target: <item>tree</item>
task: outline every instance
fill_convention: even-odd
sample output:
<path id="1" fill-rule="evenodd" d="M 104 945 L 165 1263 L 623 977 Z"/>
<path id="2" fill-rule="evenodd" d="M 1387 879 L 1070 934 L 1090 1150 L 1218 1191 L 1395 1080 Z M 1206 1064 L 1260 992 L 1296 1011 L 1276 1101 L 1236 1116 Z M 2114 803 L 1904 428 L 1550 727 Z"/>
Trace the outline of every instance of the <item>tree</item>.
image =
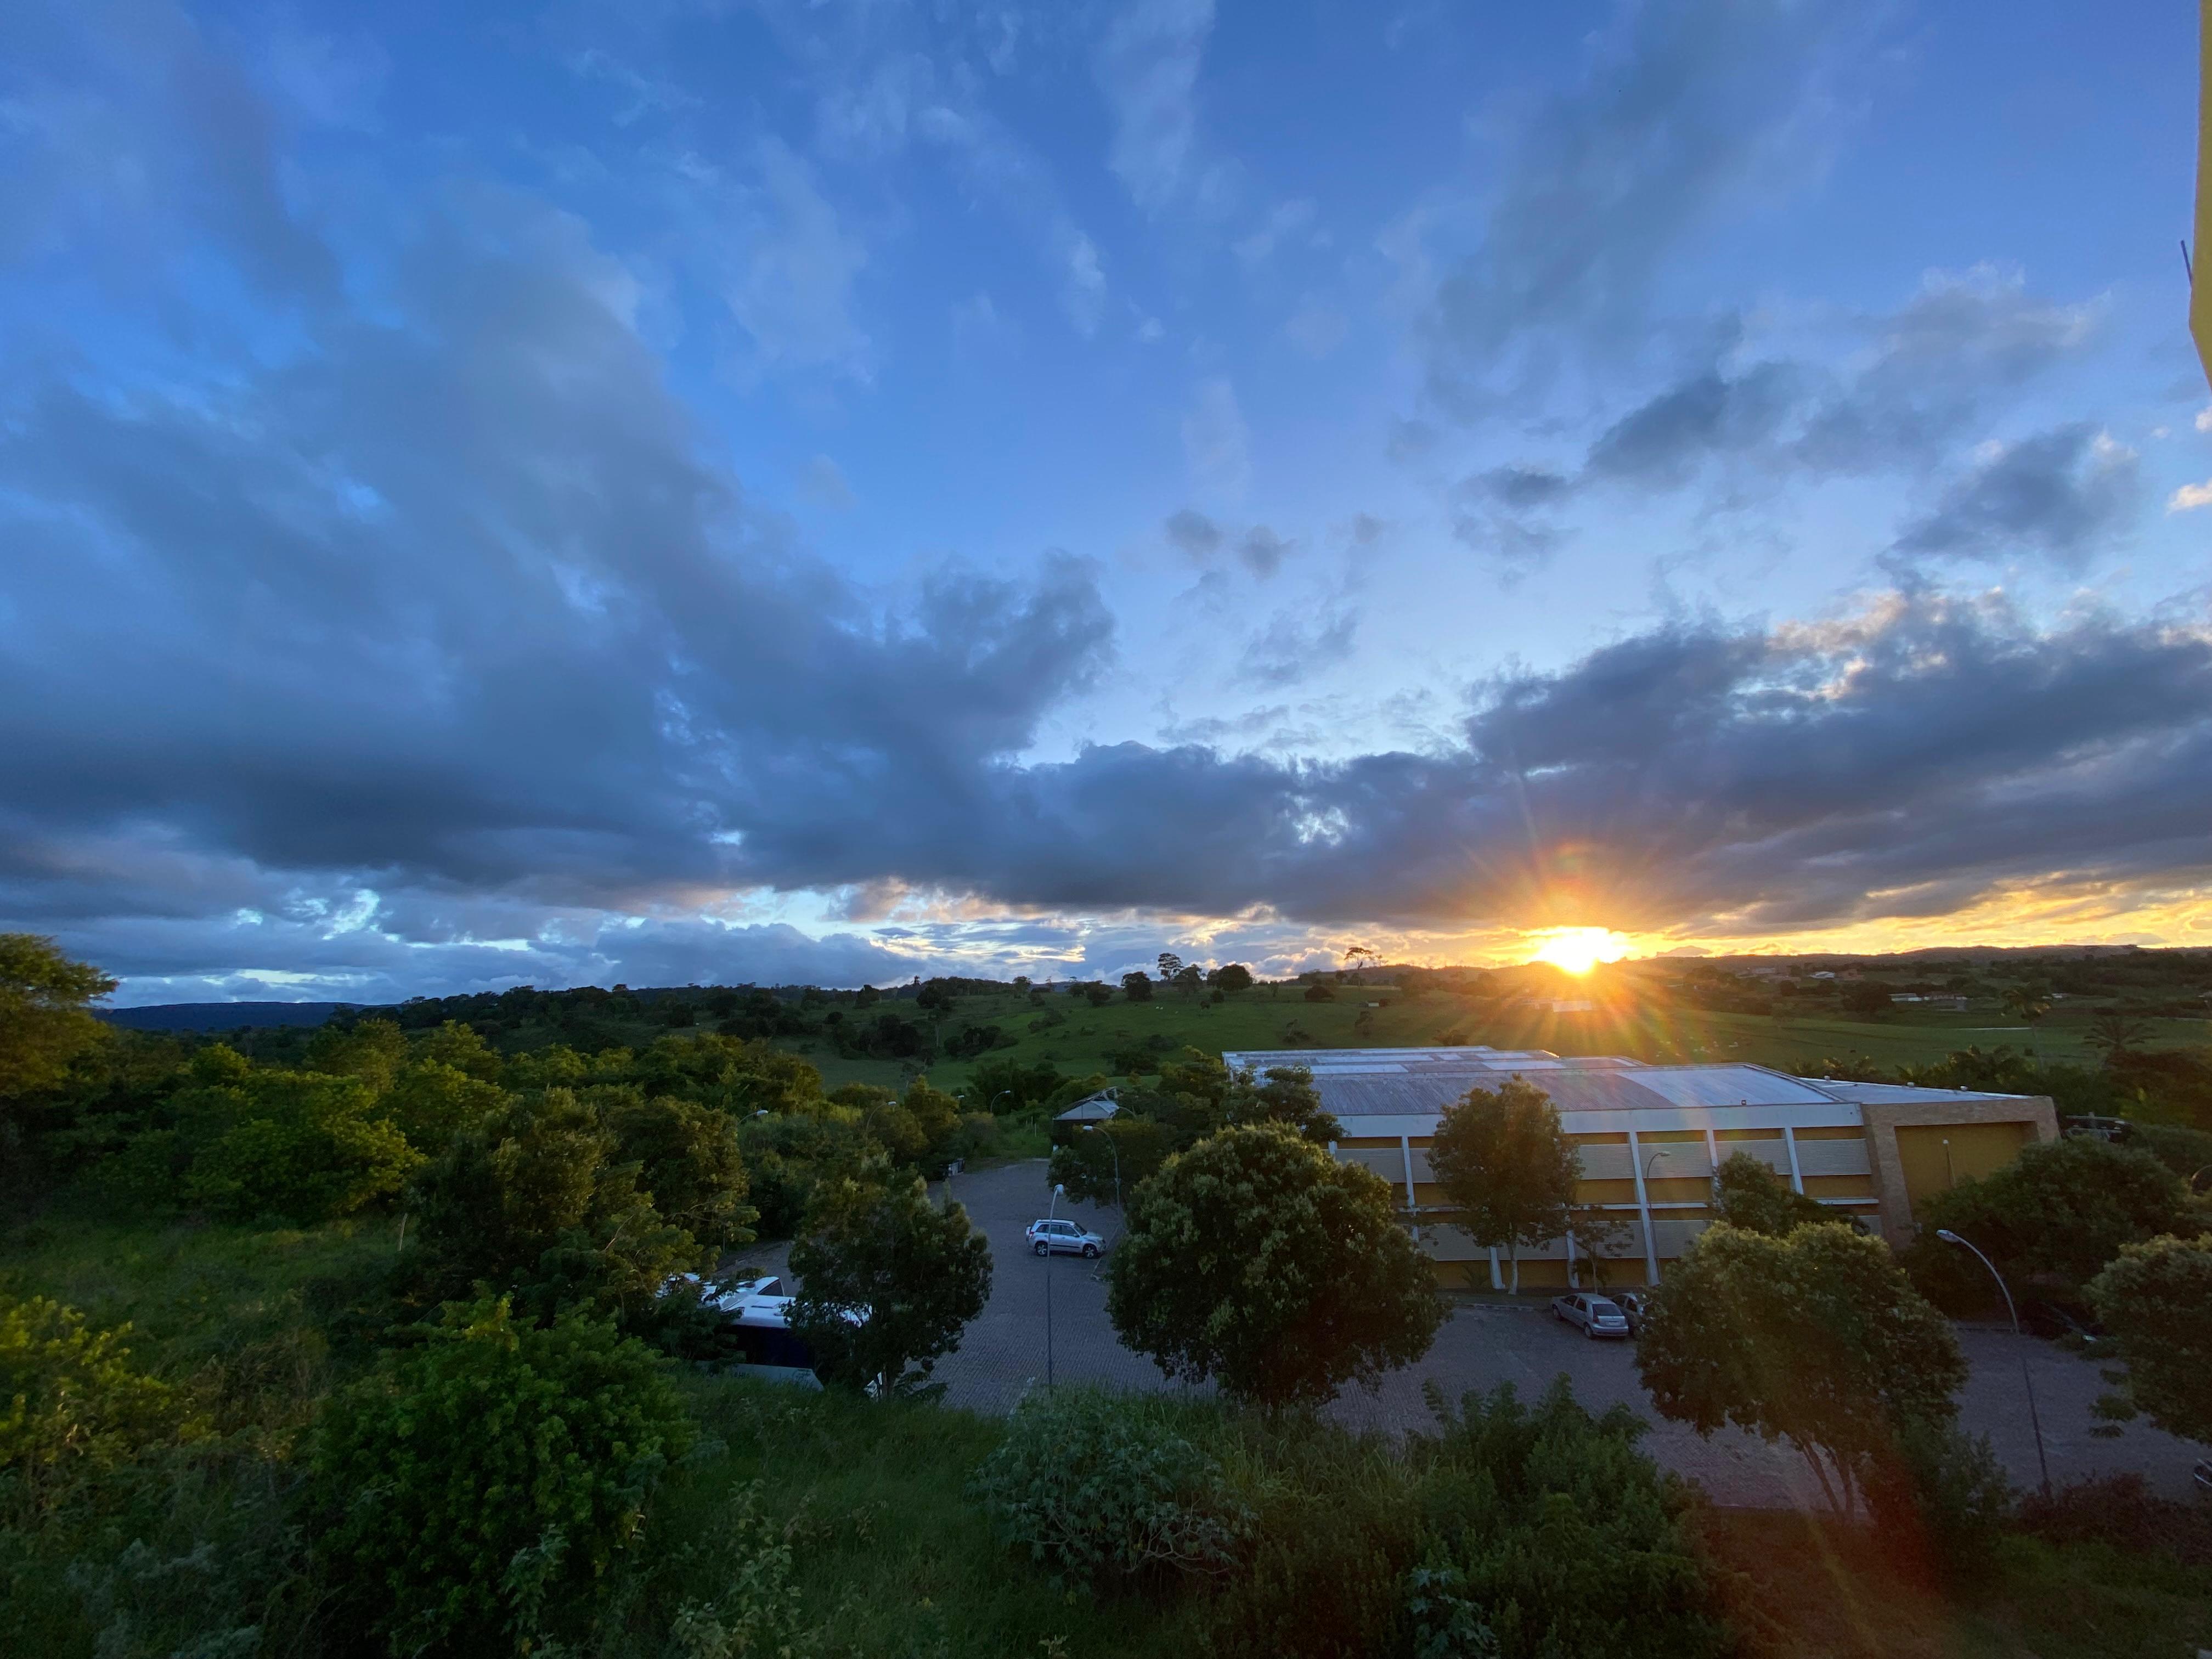
<path id="1" fill-rule="evenodd" d="M 49 1090 L 62 1082 L 76 1056 L 105 1039 L 107 1028 L 88 1011 L 88 1006 L 115 990 L 118 981 L 97 968 L 65 957 L 51 938 L 20 933 L 0 933 L 0 1101 Z"/>
<path id="2" fill-rule="evenodd" d="M 753 1242 L 757 1212 L 746 1201 L 750 1187 L 734 1122 L 726 1115 L 669 1097 L 638 1099 L 634 1095 L 606 1113 L 606 1124 L 617 1142 L 617 1157 L 639 1164 L 638 1182 L 661 1219 L 688 1232 L 702 1250 L 720 1252 Z"/>
<path id="3" fill-rule="evenodd" d="M 1126 1346 L 1152 1358 L 1169 1378 L 1215 1379 L 1224 1393 L 1273 1408 L 1326 1403 L 1349 1380 L 1368 1384 L 1427 1352 L 1443 1316 L 1429 1264 L 1400 1224 L 1390 1188 L 1366 1169 L 1338 1162 L 1284 1125 L 1267 1124 L 1230 1128 L 1177 1155 L 1128 1196 L 1127 1231 L 1109 1261 L 1109 1314 Z"/>
<path id="4" fill-rule="evenodd" d="M 2087 1287 L 2090 1300 L 2110 1332 L 2127 1370 L 2116 1398 L 2100 1404 L 2105 1414 L 2125 1419 L 2140 1412 L 2166 1431 L 2201 1443 L 2212 1443 L 2212 1233 L 2191 1238 L 2168 1236 L 2128 1245 Z"/>
<path id="5" fill-rule="evenodd" d="M 1506 1249 L 1511 1267 L 1510 1288 L 1518 1293 L 1518 1251 L 1538 1247 L 1566 1233 L 1580 1176 L 1580 1157 L 1562 1131 L 1557 1109 L 1544 1091 L 1516 1076 L 1495 1091 L 1476 1087 L 1445 1110 L 1431 1140 L 1428 1157 L 1438 1185 L 1455 1212 L 1452 1218 L 1480 1247 Z"/>
<path id="6" fill-rule="evenodd" d="M 941 1210 L 931 1206 L 921 1179 L 884 1185 L 849 1175 L 825 1180 L 817 1189 L 805 1233 L 791 1251 L 791 1268 L 803 1287 L 791 1310 L 792 1322 L 813 1348 L 823 1380 L 856 1388 L 872 1384 L 881 1395 L 916 1392 L 925 1386 L 937 1358 L 959 1347 L 963 1326 L 980 1313 L 989 1295 L 993 1270 L 988 1241 L 971 1226 L 963 1206 L 950 1202 Z"/>
<path id="7" fill-rule="evenodd" d="M 1111 1000 L 1112 992 L 1110 988 L 1102 983 L 1092 981 L 1073 988 L 1094 1007 L 1103 1006 Z M 1150 991 L 1147 986 L 1143 996 L 1149 996 Z M 1125 977 L 1124 985 L 1127 989 L 1127 981 Z"/>
<path id="8" fill-rule="evenodd" d="M 1153 981 L 1141 970 L 1133 970 L 1122 975 L 1121 981 L 1125 995 L 1129 1001 L 1149 1001 L 1153 996 Z"/>
<path id="9" fill-rule="evenodd" d="M 1801 1226 L 1845 1220 L 1813 1199 L 1796 1191 L 1764 1162 L 1746 1152 L 1737 1152 L 1723 1160 L 1714 1177 L 1714 1204 L 1719 1219 L 1735 1227 L 1776 1237 L 1785 1237 Z"/>
<path id="10" fill-rule="evenodd" d="M 1346 948 L 1342 955 L 1349 968 L 1355 970 L 1378 965 L 1382 959 L 1379 952 L 1363 945 L 1355 944 Z"/>
<path id="11" fill-rule="evenodd" d="M 638 1530 L 649 1493 L 662 1470 L 689 1447 L 695 1432 L 666 1375 L 666 1361 L 605 1322 L 572 1315 L 547 1329 L 514 1320 L 504 1300 L 452 1307 L 425 1344 L 383 1358 L 374 1374 L 331 1395 L 321 1412 L 313 1466 L 324 1524 L 318 1547 L 359 1616 L 400 1652 L 531 1650 L 543 1633 L 581 1623 L 591 1589 Z"/>
<path id="12" fill-rule="evenodd" d="M 2106 1066 L 2114 1066 L 2132 1054 L 2150 1032 L 2147 1023 L 2127 1010 L 2116 1008 L 2101 1012 L 2095 1017 L 2082 1040 L 2102 1051 Z"/>
<path id="13" fill-rule="evenodd" d="M 1879 1018 L 1890 1013 L 1893 1007 L 1892 994 L 1885 985 L 1876 981 L 1867 981 L 1845 987 L 1839 1000 L 1843 1010 L 1867 1019 Z"/>
<path id="14" fill-rule="evenodd" d="M 2049 1012 L 2052 1005 L 2049 993 L 2042 988 L 2023 985 L 2012 987 L 2003 994 L 2001 1005 L 2007 1012 L 2022 1020 L 2032 1027 L 2037 1025 Z"/>
<path id="15" fill-rule="evenodd" d="M 1249 989 L 1255 982 L 1250 969 L 1242 963 L 1231 963 L 1218 967 L 1208 973 L 1206 978 L 1208 982 L 1222 992 L 1232 994 Z"/>
<path id="16" fill-rule="evenodd" d="M 1158 978 L 1162 983 L 1172 983 L 1182 971 L 1184 965 L 1181 958 L 1174 953 L 1163 951 L 1158 957 L 1157 962 Z"/>
<path id="17" fill-rule="evenodd" d="M 372 1085 L 362 1079 L 258 1066 L 219 1043 L 200 1052 L 192 1061 L 190 1083 L 170 1103 L 191 1152 L 182 1194 L 191 1202 L 245 1223 L 276 1216 L 305 1226 L 348 1214 L 397 1193 L 422 1159 L 380 1109 Z"/>
<path id="18" fill-rule="evenodd" d="M 1076 1135 L 1053 1151 L 1048 1179 L 1064 1187 L 1070 1199 L 1105 1205 L 1124 1200 L 1137 1183 L 1156 1173 L 1175 1150 L 1175 1137 L 1167 1125 L 1125 1112 Z"/>
<path id="19" fill-rule="evenodd" d="M 1637 1348 L 1638 1370 L 1660 1413 L 1708 1436 L 1726 1423 L 1790 1443 L 1808 1462 L 1833 1508 L 1855 1509 L 1857 1495 L 1894 1460 L 1902 1433 L 1917 1427 L 1947 1429 L 1955 1417 L 1954 1395 L 1966 1377 L 1966 1363 L 1948 1322 L 1911 1285 L 1882 1243 L 1833 1223 L 1801 1227 L 1779 1238 L 1721 1224 L 1708 1228 L 1672 1267 L 1656 1291 Z"/>
<path id="20" fill-rule="evenodd" d="M 1917 1218 L 1919 1236 L 1904 1259 L 1921 1290 L 1947 1307 L 1964 1310 L 1981 1305 L 1990 1294 L 1986 1274 L 1969 1255 L 1936 1237 L 1939 1228 L 1955 1231 L 1985 1253 L 2018 1291 L 2022 1280 L 2039 1281 L 2063 1296 L 2074 1296 L 2127 1245 L 2165 1234 L 2195 1231 L 2190 1218 L 2202 1213 L 2191 1205 L 2183 1182 L 2148 1152 L 2088 1137 L 2071 1137 L 2025 1146 L 2013 1164 L 1981 1180 L 1968 1180 L 1926 1200 Z"/>
<path id="21" fill-rule="evenodd" d="M 567 1089 L 554 1089 L 532 1100 L 519 1100 L 458 1135 L 442 1157 L 422 1170 L 410 1189 L 410 1201 L 421 1223 L 420 1290 L 428 1300 L 462 1300 L 480 1286 L 494 1294 L 510 1293 L 543 1320 L 568 1308 L 588 1305 L 635 1321 L 653 1314 L 660 1288 L 672 1274 L 705 1267 L 714 1252 L 656 1210 L 652 1195 L 639 1188 L 642 1161 L 624 1158 L 620 1139 L 589 1103 Z"/>
<path id="22" fill-rule="evenodd" d="M 1172 1102 L 1167 1118 L 1185 1146 L 1224 1127 L 1243 1124 L 1277 1123 L 1289 1127 L 1314 1145 L 1325 1146 L 1342 1137 L 1338 1121 L 1322 1108 L 1318 1092 L 1312 1086 L 1310 1068 L 1300 1066 L 1271 1067 L 1263 1075 L 1229 1068 L 1219 1056 L 1187 1047 L 1179 1060 L 1160 1064 L 1161 1091 Z"/>

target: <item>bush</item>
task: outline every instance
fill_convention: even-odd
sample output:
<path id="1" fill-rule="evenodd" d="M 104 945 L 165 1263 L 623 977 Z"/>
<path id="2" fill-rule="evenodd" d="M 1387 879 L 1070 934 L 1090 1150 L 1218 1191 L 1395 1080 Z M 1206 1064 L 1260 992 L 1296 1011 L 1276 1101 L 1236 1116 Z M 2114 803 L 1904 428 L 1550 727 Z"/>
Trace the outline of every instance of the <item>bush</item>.
<path id="1" fill-rule="evenodd" d="M 1728 1633 L 1682 1521 L 1689 1502 L 1684 1488 L 1635 1448 L 1647 1425 L 1623 1405 L 1595 1417 L 1577 1402 L 1562 1376 L 1533 1407 L 1522 1406 L 1509 1384 L 1486 1396 L 1467 1395 L 1455 1413 L 1430 1389 L 1442 1433 L 1425 1449 L 1435 1462 L 1425 1498 L 1429 1578 L 1409 1583 L 1408 1614 L 1436 1654 L 1495 1653 L 1501 1659 L 1548 1659 L 1556 1655 L 1650 1656 L 1677 1659 L 1729 1650 Z M 1466 1612 L 1479 1608 L 1479 1627 L 1470 1626 Z M 1455 1629 L 1461 1646 L 1440 1644 Z M 1431 1602 L 1425 1613 L 1412 1607 L 1414 1599 Z"/>
<path id="2" fill-rule="evenodd" d="M 1024 1398 L 1008 1423 L 1006 1437 L 976 1472 L 969 1490 L 991 1515 L 1007 1545 L 1064 1577 L 1102 1589 L 1181 1577 L 1218 1576 L 1234 1567 L 1250 1530 L 1251 1515 L 1228 1492 L 1217 1462 L 1180 1432 L 1175 1406 L 1157 1397 L 1075 1389 Z"/>
<path id="3" fill-rule="evenodd" d="M 464 1650 L 524 1649 L 540 1633 L 580 1624 L 588 1593 L 639 1526 L 648 1493 L 665 1464 L 689 1447 L 693 1432 L 657 1354 L 608 1324 L 571 1314 L 548 1329 L 514 1322 L 504 1300 L 454 1307 L 423 1347 L 386 1358 L 374 1375 L 332 1395 L 322 1413 L 313 1459 L 324 1558 L 356 1615 L 401 1651 L 449 1643 Z"/>
<path id="4" fill-rule="evenodd" d="M 1917 1557 L 1945 1578 L 1976 1580 L 1991 1571 L 2016 1494 L 1987 1437 L 1970 1435 L 1952 1427 L 1911 1422 L 1899 1431 L 1894 1455 L 1868 1481 L 1868 1495 L 1880 1534 L 1890 1544 L 1893 1553 Z"/>
<path id="5" fill-rule="evenodd" d="M 0 1298 L 0 1470 L 9 1477 L 11 1506 L 27 1516 L 37 1515 L 77 1480 L 115 1467 L 146 1447 L 173 1437 L 186 1425 L 180 1405 L 167 1385 L 143 1373 L 131 1363 L 128 1324 L 106 1332 L 88 1331 L 83 1314 L 46 1297 L 20 1301 Z"/>

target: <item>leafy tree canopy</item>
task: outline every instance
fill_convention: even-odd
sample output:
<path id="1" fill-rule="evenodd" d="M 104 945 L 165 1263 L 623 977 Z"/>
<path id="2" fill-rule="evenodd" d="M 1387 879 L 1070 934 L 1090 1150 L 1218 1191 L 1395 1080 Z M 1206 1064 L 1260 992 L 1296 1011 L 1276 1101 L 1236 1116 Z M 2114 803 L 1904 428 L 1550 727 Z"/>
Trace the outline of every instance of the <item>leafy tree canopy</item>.
<path id="1" fill-rule="evenodd" d="M 1511 1288 L 1518 1291 L 1518 1253 L 1568 1233 L 1580 1174 L 1580 1157 L 1563 1131 L 1556 1108 L 1544 1091 L 1516 1076 L 1495 1091 L 1474 1088 L 1443 1112 L 1428 1154 L 1438 1185 L 1454 1209 L 1454 1219 L 1479 1246 L 1506 1249 L 1511 1262 Z"/>
<path id="2" fill-rule="evenodd" d="M 988 1297 L 993 1271 L 988 1241 L 971 1226 L 963 1206 L 949 1201 L 942 1210 L 932 1206 L 920 1178 L 885 1184 L 865 1177 L 844 1176 L 823 1181 L 815 1194 L 804 1233 L 792 1250 L 791 1265 L 803 1288 L 791 1311 L 793 1322 L 812 1346 L 823 1379 L 852 1387 L 875 1385 L 882 1394 L 915 1392 L 925 1386 L 937 1358 L 958 1348 L 964 1325 L 979 1315 Z"/>
<path id="3" fill-rule="evenodd" d="M 1836 1224 L 1802 1226 L 1778 1238 L 1721 1223 L 1710 1227 L 1670 1268 L 1656 1293 L 1637 1347 L 1637 1368 L 1661 1413 L 1707 1435 L 1728 1423 L 1790 1444 L 1803 1456 L 1837 1508 L 1848 1507 L 1894 1453 L 1899 1436 L 1909 1425 L 1949 1425 L 1955 1414 L 1954 1395 L 1966 1377 L 1966 1361 L 1948 1322 L 1914 1289 L 1882 1243 Z"/>
<path id="4" fill-rule="evenodd" d="M 2020 1293 L 2024 1283 L 2039 1282 L 2061 1295 L 2074 1296 L 2127 1245 L 2165 1234 L 2197 1231 L 2189 1221 L 2203 1212 L 2191 1202 L 2182 1180 L 2147 1152 L 2087 1136 L 2026 1146 L 2012 1164 L 1984 1178 L 1967 1181 L 1927 1200 L 1917 1215 L 1918 1237 L 1905 1258 L 1917 1285 L 1947 1307 L 1961 1310 L 1981 1306 L 1990 1294 L 1986 1273 L 1967 1253 L 1938 1240 L 1937 1229 L 1954 1231 L 1986 1254 Z"/>
<path id="5" fill-rule="evenodd" d="M 2123 1246 L 2118 1257 L 2088 1285 L 2088 1294 L 2126 1364 L 2126 1373 L 2107 1414 L 2125 1418 L 2139 1411 L 2162 1430 L 2201 1443 L 2212 1443 L 2212 1233 L 2191 1238 L 2167 1237 Z"/>
<path id="6" fill-rule="evenodd" d="M 1340 1164 L 1281 1123 L 1231 1127 L 1176 1156 L 1128 1197 L 1127 1231 L 1109 1260 L 1109 1313 L 1126 1345 L 1152 1358 L 1169 1377 L 1214 1378 L 1227 1393 L 1270 1407 L 1325 1403 L 1347 1382 L 1370 1382 L 1426 1352 L 1443 1316 L 1429 1264 L 1400 1224 L 1390 1188 L 1363 1167 Z"/>
<path id="7" fill-rule="evenodd" d="M 1838 1223 L 1858 1228 L 1856 1221 L 1838 1215 L 1811 1198 L 1796 1191 L 1765 1163 L 1747 1152 L 1737 1152 L 1723 1160 L 1714 1177 L 1716 1208 L 1719 1219 L 1742 1230 L 1777 1237 L 1784 1237 L 1803 1225 Z"/>
<path id="8" fill-rule="evenodd" d="M 117 981 L 97 969 L 64 957 L 50 938 L 20 933 L 0 933 L 0 1101 L 56 1086 L 67 1074 L 72 1060 L 105 1038 L 107 1030 L 88 1010 L 88 1005 L 114 991 Z"/>

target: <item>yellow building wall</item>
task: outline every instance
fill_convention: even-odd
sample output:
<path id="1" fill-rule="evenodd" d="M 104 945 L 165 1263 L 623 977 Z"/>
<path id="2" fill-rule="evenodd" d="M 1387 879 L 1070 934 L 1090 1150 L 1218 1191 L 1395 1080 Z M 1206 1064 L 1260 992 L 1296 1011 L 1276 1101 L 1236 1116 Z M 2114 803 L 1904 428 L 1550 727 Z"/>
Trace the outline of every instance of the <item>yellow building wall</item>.
<path id="1" fill-rule="evenodd" d="M 1916 1215 L 1928 1199 L 1966 1180 L 1983 1178 L 2011 1164 L 2025 1144 L 2036 1138 L 2035 1125 L 2026 1121 L 1997 1121 L 1934 1126 L 1899 1126 L 1895 1133 L 1908 1204 Z"/>

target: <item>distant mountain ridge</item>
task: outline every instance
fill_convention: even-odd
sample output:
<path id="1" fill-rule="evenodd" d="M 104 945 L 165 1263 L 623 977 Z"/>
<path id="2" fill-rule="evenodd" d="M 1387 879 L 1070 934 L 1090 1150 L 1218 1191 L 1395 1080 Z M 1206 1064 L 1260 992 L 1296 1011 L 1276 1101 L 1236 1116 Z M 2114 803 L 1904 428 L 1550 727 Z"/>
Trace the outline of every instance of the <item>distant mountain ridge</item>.
<path id="1" fill-rule="evenodd" d="M 116 1026 L 149 1031 L 211 1031 L 284 1026 L 321 1026 L 337 1011 L 358 1006 L 342 1002 L 240 1001 L 156 1005 L 94 1011 L 101 1018 Z"/>

